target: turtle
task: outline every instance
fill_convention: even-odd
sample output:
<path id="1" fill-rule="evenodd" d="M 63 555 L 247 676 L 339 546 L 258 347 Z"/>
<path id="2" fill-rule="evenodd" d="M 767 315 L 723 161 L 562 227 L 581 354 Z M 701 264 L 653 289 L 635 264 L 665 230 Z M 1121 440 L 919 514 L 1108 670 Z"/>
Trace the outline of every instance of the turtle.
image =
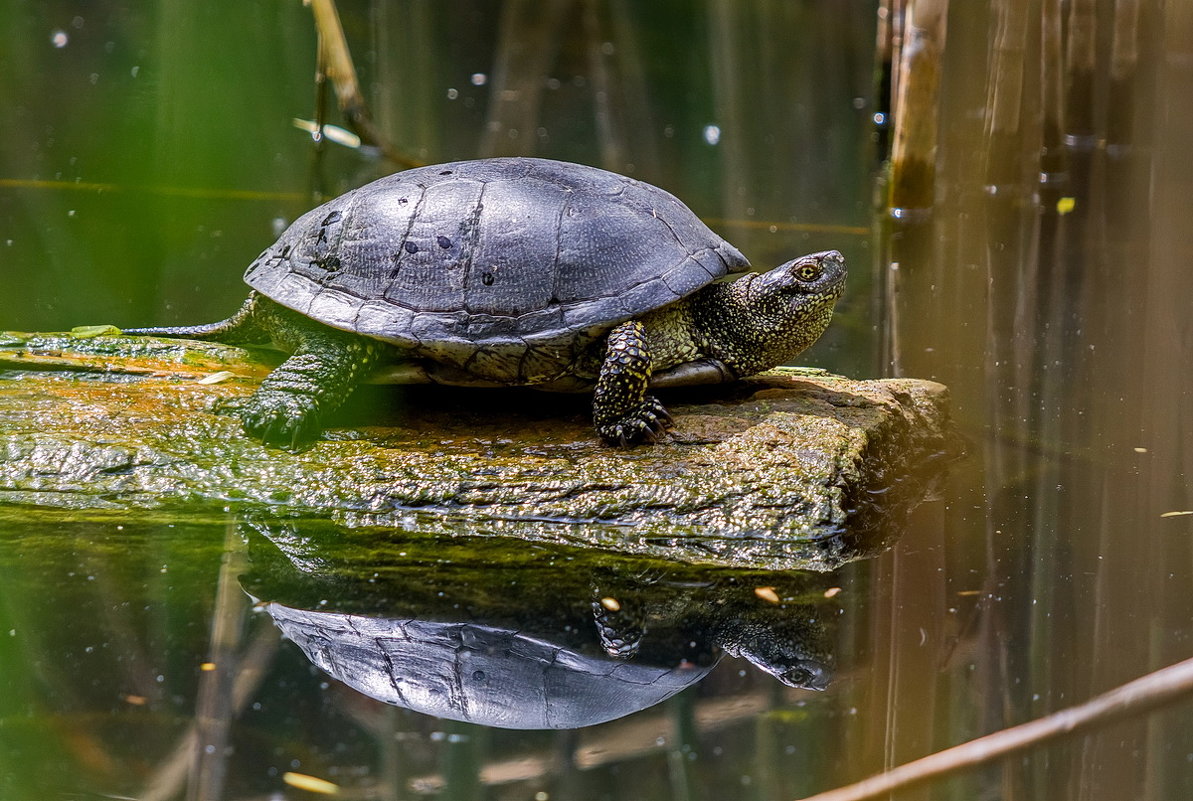
<path id="1" fill-rule="evenodd" d="M 266 444 L 296 450 L 319 438 L 325 421 L 363 380 L 387 363 L 389 381 L 470 386 L 528 386 L 551 391 L 592 392 L 593 426 L 605 443 L 626 446 L 657 441 L 673 421 L 649 388 L 732 381 L 786 363 L 815 342 L 828 325 L 847 276 L 844 259 L 835 249 L 802 256 L 764 273 L 750 272 L 750 262 L 673 195 L 651 184 L 594 167 L 540 158 L 508 157 L 437 164 L 395 173 L 348 192 L 300 216 L 245 271 L 249 297 L 229 319 L 207 325 L 124 329 L 129 334 L 216 340 L 232 344 L 270 343 L 290 354 L 237 409 L 246 433 Z"/>

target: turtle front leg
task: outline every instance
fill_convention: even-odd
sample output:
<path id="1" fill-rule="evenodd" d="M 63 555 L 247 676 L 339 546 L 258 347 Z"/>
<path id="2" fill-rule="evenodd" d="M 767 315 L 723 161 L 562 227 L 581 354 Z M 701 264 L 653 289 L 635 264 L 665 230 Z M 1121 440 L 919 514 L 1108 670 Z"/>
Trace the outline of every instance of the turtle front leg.
<path id="1" fill-rule="evenodd" d="M 246 433 L 266 444 L 298 451 L 320 436 L 323 429 L 323 420 L 342 405 L 369 370 L 377 364 L 383 345 L 369 338 L 327 327 L 276 305 L 264 312 L 263 325 L 277 345 L 293 354 L 265 378 L 256 392 L 234 410 L 241 419 Z"/>
<path id="2" fill-rule="evenodd" d="M 643 325 L 640 321 L 631 320 L 617 326 L 608 335 L 605 356 L 594 391 L 593 406 L 594 425 L 598 434 L 608 443 L 625 447 L 644 441 L 654 442 L 665 431 L 672 419 L 659 401 L 646 393 L 652 370 L 652 363 Z"/>

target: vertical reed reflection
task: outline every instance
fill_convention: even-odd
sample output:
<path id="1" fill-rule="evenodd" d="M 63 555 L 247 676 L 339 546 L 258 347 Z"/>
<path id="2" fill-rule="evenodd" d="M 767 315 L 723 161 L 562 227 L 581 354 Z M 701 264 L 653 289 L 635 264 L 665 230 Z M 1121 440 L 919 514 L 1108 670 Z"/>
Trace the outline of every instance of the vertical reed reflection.
<path id="1" fill-rule="evenodd" d="M 894 104 L 895 125 L 892 155 L 889 206 L 896 213 L 930 209 L 934 204 L 940 73 L 947 30 L 949 0 L 909 0 L 903 17 L 896 100 Z"/>
<path id="2" fill-rule="evenodd" d="M 247 600 L 236 579 L 246 568 L 244 543 L 233 524 L 229 523 L 225 538 L 225 548 L 220 568 L 212 617 L 210 647 L 199 685 L 196 714 L 196 735 L 192 756 L 190 781 L 187 786 L 187 801 L 213 801 L 223 797 L 227 770 L 227 747 L 234 714 L 233 684 L 239 669 L 239 654 L 247 608 Z"/>
<path id="3" fill-rule="evenodd" d="M 896 371 L 941 378 L 953 388 L 959 418 L 978 435 L 974 457 L 983 464 L 982 484 L 969 486 L 960 476 L 945 519 L 954 561 L 982 580 L 969 646 L 975 649 L 972 682 L 937 688 L 961 708 L 981 699 L 974 733 L 987 732 L 1067 706 L 1188 654 L 1193 546 L 1162 512 L 1192 505 L 1193 384 L 1185 365 L 1193 348 L 1191 255 L 1193 251 L 1193 168 L 1186 149 L 1193 134 L 1192 12 L 1187 3 L 992 0 L 985 19 L 971 7 L 952 15 L 941 71 L 941 140 L 931 221 L 896 218 L 878 271 L 900 276 L 887 324 Z M 1173 712 L 1047 749 L 983 777 L 1001 798 L 1168 799 L 1190 774 L 1176 753 L 1187 753 L 1193 730 Z M 889 198 L 922 191 L 915 181 L 892 170 Z M 888 722 L 923 705 L 887 695 Z M 985 555 L 964 552 L 966 534 L 984 537 Z M 888 602 L 894 591 L 879 580 L 874 596 Z M 909 645 L 893 636 L 891 665 Z M 898 551 L 882 563 L 897 579 Z M 903 108 L 896 120 L 934 113 Z M 975 85 L 985 87 L 983 108 L 973 102 Z"/>

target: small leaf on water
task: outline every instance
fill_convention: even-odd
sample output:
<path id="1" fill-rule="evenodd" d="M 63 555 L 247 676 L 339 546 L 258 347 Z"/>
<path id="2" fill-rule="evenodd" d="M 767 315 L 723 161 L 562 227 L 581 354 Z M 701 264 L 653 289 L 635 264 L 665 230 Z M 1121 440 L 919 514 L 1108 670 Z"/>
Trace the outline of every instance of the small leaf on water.
<path id="1" fill-rule="evenodd" d="M 777 604 L 780 603 L 780 599 L 774 587 L 764 586 L 754 588 L 754 594 L 759 598 L 773 604 Z"/>
<path id="2" fill-rule="evenodd" d="M 197 380 L 197 383 L 206 385 L 220 383 L 229 379 L 235 377 L 235 373 L 228 371 L 218 371 L 220 372 L 213 373 Z"/>
<path id="3" fill-rule="evenodd" d="M 1193 515 L 1193 510 L 1183 510 L 1179 511 L 1172 511 L 1160 514 L 1161 518 L 1168 518 L 1182 516 L 1188 516 Z"/>
<path id="4" fill-rule="evenodd" d="M 1067 214 L 1073 211 L 1076 205 L 1076 199 L 1073 197 L 1063 197 L 1058 200 L 1056 205 L 1058 214 L 1063 215 Z"/>
<path id="5" fill-rule="evenodd" d="M 87 326 L 78 326 L 71 329 L 68 335 L 72 338 L 79 339 L 85 339 L 103 336 L 118 336 L 123 333 L 118 327 L 111 325 L 91 325 Z"/>
<path id="6" fill-rule="evenodd" d="M 282 777 L 284 783 L 290 786 L 310 792 L 329 795 L 336 795 L 339 791 L 338 785 L 323 779 L 300 773 L 292 772 L 285 772 Z"/>

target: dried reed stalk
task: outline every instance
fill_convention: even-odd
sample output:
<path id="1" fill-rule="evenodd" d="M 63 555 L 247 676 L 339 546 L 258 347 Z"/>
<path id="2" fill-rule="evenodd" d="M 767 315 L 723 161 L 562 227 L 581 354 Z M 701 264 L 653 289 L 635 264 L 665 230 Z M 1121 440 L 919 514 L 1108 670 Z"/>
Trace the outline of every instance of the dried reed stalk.
<path id="1" fill-rule="evenodd" d="M 934 204 L 935 165 L 938 127 L 940 78 L 947 28 L 948 0 L 908 0 L 898 70 L 898 93 L 894 102 L 895 130 L 891 164 L 891 177 L 888 200 L 891 209 L 896 212 L 911 209 L 930 209 Z"/>
<path id="2" fill-rule="evenodd" d="M 337 97 L 338 105 L 349 126 L 365 143 L 377 148 L 387 160 L 404 167 L 419 166 L 419 162 L 397 151 L 375 125 L 360 86 L 347 42 L 334 0 L 308 0 L 314 19 L 318 37 L 318 72 L 316 80 L 321 82 L 325 77 L 331 81 Z M 316 121 L 322 127 L 323 119 Z"/>
<path id="3" fill-rule="evenodd" d="M 1095 84 L 1097 57 L 1097 0 L 1071 0 L 1068 24 L 1068 41 L 1066 65 L 1066 96 L 1065 117 L 1068 128 L 1066 143 L 1071 147 L 1083 150 L 1092 150 L 1096 140 L 1095 99 Z"/>
<path id="4" fill-rule="evenodd" d="M 1041 174 L 1047 181 L 1063 175 L 1067 168 L 1066 152 L 1063 146 L 1064 122 L 1064 53 L 1062 15 L 1063 0 L 1044 0 L 1042 10 L 1042 51 L 1040 76 L 1042 89 L 1042 131 Z"/>
<path id="5" fill-rule="evenodd" d="M 862 801 L 971 768 L 983 765 L 1063 736 L 1067 736 L 1156 710 L 1193 693 L 1193 658 L 1151 673 L 1096 697 L 1078 706 L 1068 708 L 1039 719 L 993 733 L 900 766 L 888 772 L 857 783 L 805 798 L 800 801 Z"/>
<path id="6" fill-rule="evenodd" d="M 1113 35 L 1110 58 L 1110 75 L 1106 137 L 1108 153 L 1113 156 L 1124 155 L 1132 140 L 1132 127 L 1134 103 L 1134 91 L 1139 59 L 1140 7 L 1139 0 L 1117 0 L 1114 10 Z"/>

